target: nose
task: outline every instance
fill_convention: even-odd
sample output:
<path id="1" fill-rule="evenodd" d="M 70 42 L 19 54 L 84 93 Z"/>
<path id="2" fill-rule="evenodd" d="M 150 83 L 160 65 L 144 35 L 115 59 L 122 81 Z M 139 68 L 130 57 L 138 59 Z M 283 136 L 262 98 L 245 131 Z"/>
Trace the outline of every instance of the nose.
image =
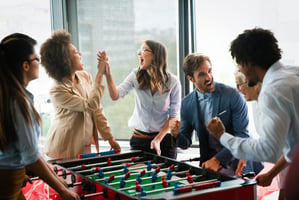
<path id="1" fill-rule="evenodd" d="M 206 77 L 206 80 L 210 81 L 212 78 L 212 74 L 210 73 L 208 73 Z"/>

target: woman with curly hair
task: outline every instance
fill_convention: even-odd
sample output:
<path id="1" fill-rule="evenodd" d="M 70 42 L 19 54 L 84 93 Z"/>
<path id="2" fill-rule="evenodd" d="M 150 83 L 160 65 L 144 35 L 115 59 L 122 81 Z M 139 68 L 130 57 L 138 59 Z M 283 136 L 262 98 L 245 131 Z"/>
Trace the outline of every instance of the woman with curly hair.
<path id="1" fill-rule="evenodd" d="M 130 142 L 131 149 L 136 150 L 141 150 L 172 158 L 176 158 L 177 154 L 176 145 L 173 138 L 169 133 L 169 126 L 168 124 L 170 119 L 178 117 L 181 99 L 181 87 L 180 82 L 177 77 L 167 71 L 167 55 L 166 48 L 161 43 L 147 39 L 142 45 L 140 50 L 138 50 L 138 55 L 140 62 L 138 68 L 133 70 L 121 84 L 117 87 L 115 86 L 110 69 L 109 63 L 106 61 L 106 68 L 105 72 L 109 93 L 112 100 L 116 100 L 128 94 L 131 90 L 135 90 L 135 106 L 133 114 L 128 123 L 130 127 L 134 128 Z"/>
<path id="2" fill-rule="evenodd" d="M 54 84 L 50 90 L 51 99 L 56 111 L 56 117 L 49 130 L 48 135 L 47 150 L 46 154 L 50 157 L 55 159 L 76 157 L 80 154 L 91 152 L 91 143 L 95 144 L 97 152 L 99 152 L 98 133 L 99 132 L 104 141 L 108 140 L 111 148 L 120 151 L 120 145 L 115 141 L 102 108 L 100 102 L 104 89 L 102 82 L 103 71 L 101 65 L 105 65 L 105 52 L 100 52 L 102 56 L 98 60 L 98 71 L 96 75 L 94 85 L 92 82 L 92 78 L 90 74 L 83 70 L 83 65 L 81 62 L 81 54 L 71 42 L 71 36 L 67 31 L 59 30 L 53 33 L 51 37 L 41 46 L 40 55 L 41 53 L 41 62 L 50 77 L 54 79 Z"/>

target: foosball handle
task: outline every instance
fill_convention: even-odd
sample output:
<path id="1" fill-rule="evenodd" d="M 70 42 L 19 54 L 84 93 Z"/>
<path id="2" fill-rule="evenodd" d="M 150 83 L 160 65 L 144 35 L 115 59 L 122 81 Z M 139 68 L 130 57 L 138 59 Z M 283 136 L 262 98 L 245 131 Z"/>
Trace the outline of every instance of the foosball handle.
<path id="1" fill-rule="evenodd" d="M 242 173 L 241 178 L 246 178 L 244 177 L 249 178 L 254 178 L 256 176 L 255 172 L 249 172 L 244 174 L 243 175 Z"/>
<path id="2" fill-rule="evenodd" d="M 119 151 L 115 150 L 108 150 L 110 151 L 106 151 L 98 153 L 92 153 L 80 154 L 79 153 L 78 158 L 85 158 L 94 157 L 98 155 L 104 156 L 105 155 L 110 155 L 115 154 Z"/>

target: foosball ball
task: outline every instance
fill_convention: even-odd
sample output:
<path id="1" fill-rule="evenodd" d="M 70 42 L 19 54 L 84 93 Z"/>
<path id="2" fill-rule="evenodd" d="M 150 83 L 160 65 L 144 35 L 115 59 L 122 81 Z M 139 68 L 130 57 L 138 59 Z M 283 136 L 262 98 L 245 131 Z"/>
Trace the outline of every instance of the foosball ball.
<path id="1" fill-rule="evenodd" d="M 218 199 L 222 199 L 238 200 L 236 199 L 251 200 L 256 199 L 256 182 L 253 180 L 227 176 L 216 172 L 198 167 L 195 167 L 185 163 L 141 151 L 133 151 L 131 152 L 85 158 L 81 158 L 69 160 L 58 160 L 49 162 L 54 166 L 55 173 L 64 178 L 71 189 L 79 194 L 82 199 L 105 199 L 118 200 L 141 199 L 200 199 L 205 200 Z M 62 199 L 57 192 L 50 188 L 49 195 L 49 199 Z"/>

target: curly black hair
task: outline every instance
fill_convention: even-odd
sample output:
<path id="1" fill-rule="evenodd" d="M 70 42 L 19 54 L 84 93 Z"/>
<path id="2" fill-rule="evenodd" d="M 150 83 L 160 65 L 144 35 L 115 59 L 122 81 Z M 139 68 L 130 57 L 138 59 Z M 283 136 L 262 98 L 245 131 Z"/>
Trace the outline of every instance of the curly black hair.
<path id="1" fill-rule="evenodd" d="M 66 77 L 71 76 L 71 66 L 70 55 L 69 46 L 71 43 L 71 34 L 63 30 L 58 30 L 53 32 L 52 37 L 48 39 L 42 44 L 40 52 L 41 58 L 41 63 L 45 68 L 49 76 L 58 81 L 62 81 L 62 79 Z"/>
<path id="2" fill-rule="evenodd" d="M 238 35 L 236 39 L 231 42 L 230 51 L 232 56 L 235 60 L 237 64 L 244 65 L 256 65 L 266 70 L 273 64 L 281 58 L 281 54 L 282 52 L 278 45 L 278 42 L 273 33 L 269 30 L 264 29 L 260 28 L 249 29 L 244 31 L 243 33 Z"/>

